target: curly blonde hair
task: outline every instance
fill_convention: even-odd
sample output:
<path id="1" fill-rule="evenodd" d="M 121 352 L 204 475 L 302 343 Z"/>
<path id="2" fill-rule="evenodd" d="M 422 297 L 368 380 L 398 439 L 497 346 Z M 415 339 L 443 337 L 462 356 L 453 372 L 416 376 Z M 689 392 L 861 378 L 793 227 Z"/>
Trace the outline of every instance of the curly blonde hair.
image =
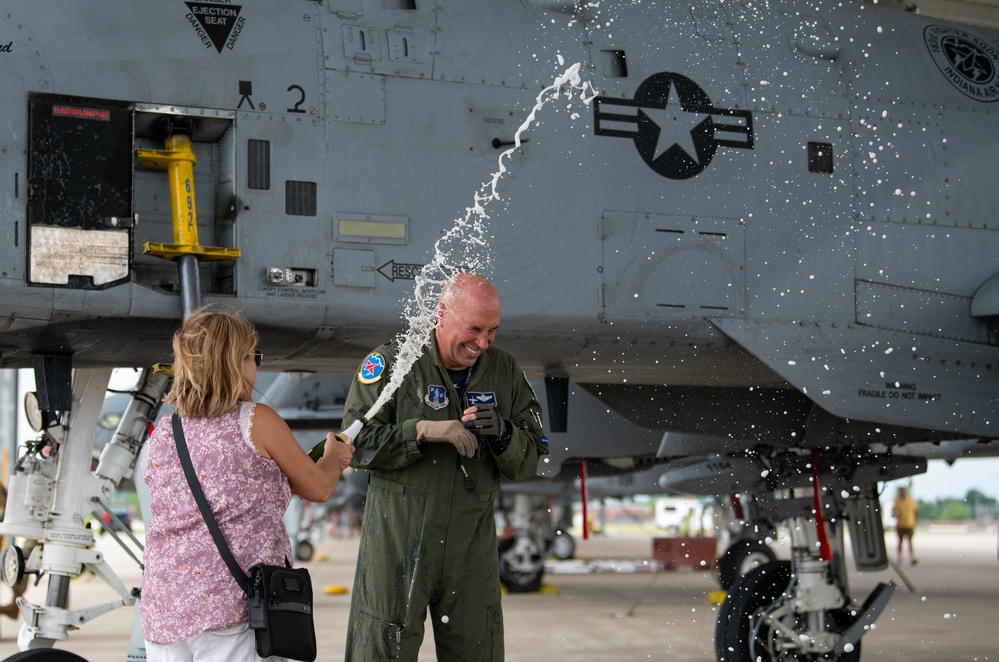
<path id="1" fill-rule="evenodd" d="M 211 310 L 209 306 L 203 306 L 190 314 L 173 337 L 174 369 L 173 383 L 169 393 L 163 398 L 183 417 L 203 417 L 219 415 L 232 410 L 239 402 L 252 399 L 252 386 L 243 375 L 242 365 L 248 354 L 254 351 L 258 341 L 258 334 L 250 323 L 238 313 Z"/>

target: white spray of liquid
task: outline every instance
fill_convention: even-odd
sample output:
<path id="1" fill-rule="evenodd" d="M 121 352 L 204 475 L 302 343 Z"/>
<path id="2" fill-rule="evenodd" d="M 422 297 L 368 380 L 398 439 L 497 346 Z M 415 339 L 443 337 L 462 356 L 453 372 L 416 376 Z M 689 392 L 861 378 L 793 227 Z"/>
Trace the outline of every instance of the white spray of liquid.
<path id="1" fill-rule="evenodd" d="M 486 206 L 493 201 L 500 199 L 496 189 L 499 181 L 508 170 L 504 162 L 522 145 L 522 135 L 534 121 L 537 113 L 547 103 L 562 97 L 570 101 L 577 96 L 584 104 L 588 104 L 598 95 L 590 84 L 581 80 L 579 73 L 580 63 L 574 63 L 537 95 L 535 105 L 514 135 L 514 146 L 501 153 L 498 158 L 498 168 L 475 194 L 473 207 L 466 208 L 465 216 L 457 218 L 453 227 L 434 243 L 434 257 L 420 271 L 415 280 L 414 296 L 406 306 L 407 330 L 399 336 L 399 350 L 390 371 L 389 382 L 363 418 L 368 421 L 390 399 L 423 351 L 436 324 L 435 312 L 440 295 L 449 278 L 459 271 L 483 272 L 488 265 L 485 236 Z M 563 57 L 558 55 L 559 66 L 564 65 Z"/>

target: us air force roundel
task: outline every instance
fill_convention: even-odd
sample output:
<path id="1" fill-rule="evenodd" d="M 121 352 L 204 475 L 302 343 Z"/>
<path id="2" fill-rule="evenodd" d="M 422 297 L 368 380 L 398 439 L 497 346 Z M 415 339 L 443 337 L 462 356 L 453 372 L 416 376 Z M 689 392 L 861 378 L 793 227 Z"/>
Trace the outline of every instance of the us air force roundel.
<path id="1" fill-rule="evenodd" d="M 429 385 L 425 397 L 425 403 L 435 410 L 440 410 L 448 405 L 447 390 L 443 385 Z"/>
<path id="2" fill-rule="evenodd" d="M 755 141 L 752 115 L 751 111 L 713 106 L 705 91 L 693 80 L 674 72 L 659 72 L 645 79 L 636 90 L 633 99 L 599 96 L 594 99 L 594 135 L 628 138 L 632 139 L 642 159 L 659 175 L 676 180 L 690 179 L 705 170 L 716 154 L 719 147 L 753 149 Z"/>
<path id="3" fill-rule="evenodd" d="M 383 355 L 377 352 L 372 352 L 367 356 L 358 372 L 358 381 L 363 384 L 371 384 L 380 380 L 384 372 L 386 365 Z"/>

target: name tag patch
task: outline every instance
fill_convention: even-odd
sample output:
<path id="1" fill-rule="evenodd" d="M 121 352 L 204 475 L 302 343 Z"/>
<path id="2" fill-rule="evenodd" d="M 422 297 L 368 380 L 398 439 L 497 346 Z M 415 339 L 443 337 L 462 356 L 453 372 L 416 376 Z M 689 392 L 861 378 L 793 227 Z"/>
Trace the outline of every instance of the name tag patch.
<path id="1" fill-rule="evenodd" d="M 471 392 L 471 391 L 466 394 L 467 406 L 472 406 L 482 404 L 491 404 L 496 405 L 498 404 L 495 392 Z"/>

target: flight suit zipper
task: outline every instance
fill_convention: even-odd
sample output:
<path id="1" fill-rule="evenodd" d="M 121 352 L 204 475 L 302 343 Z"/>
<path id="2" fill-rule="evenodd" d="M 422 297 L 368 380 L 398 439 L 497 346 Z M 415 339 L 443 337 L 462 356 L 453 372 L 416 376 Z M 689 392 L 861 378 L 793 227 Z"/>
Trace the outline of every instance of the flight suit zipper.
<path id="1" fill-rule="evenodd" d="M 396 623 L 389 623 L 390 627 L 394 630 L 396 643 L 397 651 L 401 652 L 401 647 L 402 631 L 404 626 Z"/>

